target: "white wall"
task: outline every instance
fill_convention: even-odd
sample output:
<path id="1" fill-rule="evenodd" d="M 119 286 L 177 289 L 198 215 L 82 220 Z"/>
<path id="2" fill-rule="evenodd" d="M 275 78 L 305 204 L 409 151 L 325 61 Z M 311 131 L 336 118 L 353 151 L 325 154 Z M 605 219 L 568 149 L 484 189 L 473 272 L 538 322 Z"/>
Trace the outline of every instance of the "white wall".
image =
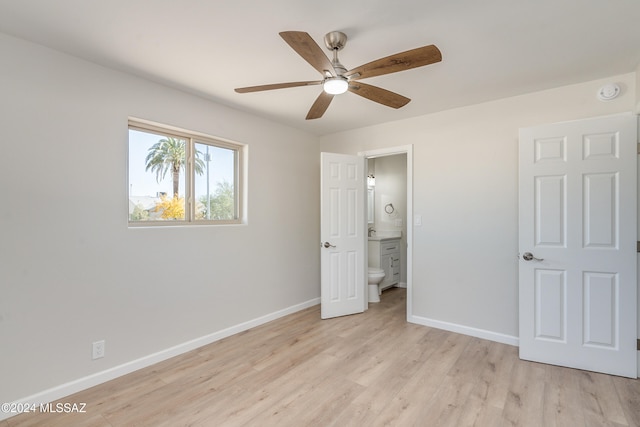
<path id="1" fill-rule="evenodd" d="M 0 402 L 11 402 L 268 314 L 319 298 L 319 152 L 316 137 L 212 103 L 206 100 L 101 67 L 0 34 L 0 127 L 2 131 L 0 179 Z M 137 117 L 209 134 L 249 145 L 248 225 L 237 226 L 128 229 L 127 224 L 127 117 Z M 91 342 L 106 339 L 106 358 L 91 361 Z"/>
<path id="2" fill-rule="evenodd" d="M 635 97 L 636 95 L 635 112 L 636 114 L 640 114 L 640 63 L 636 68 L 635 77 L 636 75 L 635 86 Z"/>
<path id="3" fill-rule="evenodd" d="M 635 72 L 609 78 L 442 112 L 391 123 L 321 137 L 321 151 L 351 153 L 409 144 L 414 145 L 414 213 L 422 215 L 423 226 L 414 226 L 413 301 L 413 315 L 427 320 L 486 331 L 515 339 L 518 334 L 518 294 L 517 290 L 518 218 L 518 128 L 634 110 L 635 101 Z M 596 100 L 597 89 L 607 82 L 620 83 L 624 91 L 618 99 L 606 103 Z"/>

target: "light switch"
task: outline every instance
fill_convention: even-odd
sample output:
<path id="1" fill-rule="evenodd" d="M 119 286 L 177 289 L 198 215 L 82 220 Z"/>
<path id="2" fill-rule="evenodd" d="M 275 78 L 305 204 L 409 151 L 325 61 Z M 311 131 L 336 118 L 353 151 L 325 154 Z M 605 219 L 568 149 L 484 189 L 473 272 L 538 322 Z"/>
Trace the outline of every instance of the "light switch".
<path id="1" fill-rule="evenodd" d="M 422 216 L 420 214 L 416 214 L 415 216 L 414 214 L 414 225 L 417 226 L 422 226 Z"/>

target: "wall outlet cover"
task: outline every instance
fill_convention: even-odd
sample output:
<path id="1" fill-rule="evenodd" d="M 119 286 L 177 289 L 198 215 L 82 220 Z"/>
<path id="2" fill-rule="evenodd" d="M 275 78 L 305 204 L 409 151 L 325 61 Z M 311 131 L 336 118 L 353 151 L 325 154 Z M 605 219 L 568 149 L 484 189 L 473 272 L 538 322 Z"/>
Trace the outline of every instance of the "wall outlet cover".
<path id="1" fill-rule="evenodd" d="M 93 360 L 97 359 L 102 358 L 105 356 L 105 343 L 104 339 L 99 341 L 93 342 L 92 347 L 92 358 Z"/>

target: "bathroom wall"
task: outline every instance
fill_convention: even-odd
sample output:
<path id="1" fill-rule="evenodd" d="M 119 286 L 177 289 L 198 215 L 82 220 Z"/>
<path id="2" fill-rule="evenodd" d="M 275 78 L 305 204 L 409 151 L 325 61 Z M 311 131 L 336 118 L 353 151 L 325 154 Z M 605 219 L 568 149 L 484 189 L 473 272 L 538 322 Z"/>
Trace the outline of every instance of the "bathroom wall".
<path id="1" fill-rule="evenodd" d="M 374 165 L 370 170 L 375 170 L 376 183 L 375 188 L 375 214 L 374 228 L 379 234 L 388 231 L 401 231 L 402 237 L 402 252 L 401 286 L 406 286 L 407 268 L 406 262 L 407 222 L 407 200 L 406 196 L 407 190 L 407 154 L 399 154 L 369 159 Z M 388 204 L 393 204 L 394 212 L 390 214 L 384 210 Z"/>

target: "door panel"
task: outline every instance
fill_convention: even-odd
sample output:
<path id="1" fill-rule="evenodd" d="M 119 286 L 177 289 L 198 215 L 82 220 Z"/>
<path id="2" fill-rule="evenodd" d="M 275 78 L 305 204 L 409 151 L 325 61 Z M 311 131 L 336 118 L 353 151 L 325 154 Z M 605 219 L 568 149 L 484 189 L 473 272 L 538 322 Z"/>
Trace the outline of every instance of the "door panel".
<path id="1" fill-rule="evenodd" d="M 585 272 L 583 282 L 584 308 L 585 316 L 584 341 L 585 345 L 615 349 L 619 332 L 616 320 L 619 316 L 618 309 L 619 288 L 617 284 L 618 280 L 618 274 L 608 273 Z"/>
<path id="2" fill-rule="evenodd" d="M 586 174 L 583 176 L 584 202 L 583 218 L 584 230 L 583 235 L 585 248 L 604 248 L 617 249 L 617 235 L 618 229 L 616 209 L 619 203 L 617 199 L 618 177 L 618 173 L 600 173 L 598 174 Z"/>
<path id="3" fill-rule="evenodd" d="M 535 304 L 536 338 L 543 339 L 565 342 L 566 338 L 566 272 L 558 270 L 547 270 L 539 269 L 535 271 Z"/>
<path id="4" fill-rule="evenodd" d="M 524 359 L 632 377 L 637 376 L 636 339 L 637 284 L 636 279 L 637 178 L 636 117 L 628 114 L 527 128 L 520 131 L 519 227 L 520 266 L 519 270 L 520 356 Z M 527 252 L 533 255 L 525 260 L 523 255 Z"/>
<path id="5" fill-rule="evenodd" d="M 321 237 L 322 241 L 321 256 L 321 315 L 322 319 L 363 312 L 365 308 L 365 292 L 367 279 L 365 257 L 366 230 L 364 157 L 327 153 L 321 153 Z"/>
<path id="6" fill-rule="evenodd" d="M 543 246 L 554 247 L 565 247 L 566 213 L 566 176 L 541 176 L 535 178 L 535 233 L 536 239 L 535 243 L 537 247 Z"/>

